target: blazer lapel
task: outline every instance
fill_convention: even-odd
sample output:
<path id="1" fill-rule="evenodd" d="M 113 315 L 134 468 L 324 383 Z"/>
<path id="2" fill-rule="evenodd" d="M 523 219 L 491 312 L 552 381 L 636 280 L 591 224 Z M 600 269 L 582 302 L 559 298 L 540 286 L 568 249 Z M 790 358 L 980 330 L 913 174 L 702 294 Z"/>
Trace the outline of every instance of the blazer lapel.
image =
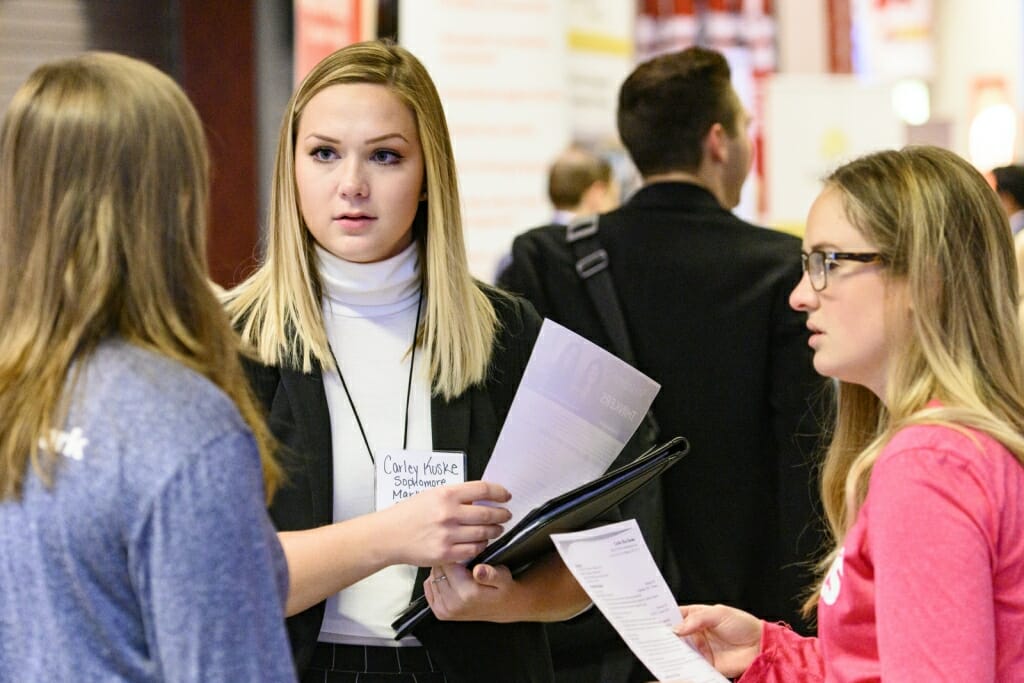
<path id="1" fill-rule="evenodd" d="M 320 369 L 317 365 L 310 374 L 286 370 L 281 370 L 281 383 L 287 394 L 299 434 L 303 435 L 303 455 L 306 465 L 314 517 L 318 524 L 330 524 L 333 520 L 333 455 L 330 417 Z"/>
<path id="2" fill-rule="evenodd" d="M 433 396 L 431 400 L 431 411 L 432 441 L 434 450 L 467 452 L 469 444 L 472 390 L 468 390 L 450 401 L 438 396 Z M 468 476 L 473 479 L 473 472 Z"/>

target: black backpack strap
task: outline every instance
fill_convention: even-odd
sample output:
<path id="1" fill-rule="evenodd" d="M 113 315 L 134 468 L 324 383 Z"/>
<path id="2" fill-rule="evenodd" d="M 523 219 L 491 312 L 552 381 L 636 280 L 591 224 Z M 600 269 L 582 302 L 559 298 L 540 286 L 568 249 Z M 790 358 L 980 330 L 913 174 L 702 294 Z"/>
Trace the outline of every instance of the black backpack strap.
<path id="1" fill-rule="evenodd" d="M 599 218 L 596 214 L 575 219 L 566 228 L 566 239 L 576 259 L 575 268 L 593 305 L 602 327 L 609 338 L 613 352 L 626 362 L 635 366 L 636 360 L 628 334 L 626 324 L 608 265 L 609 261 L 607 252 L 602 248 L 598 236 Z"/>
<path id="2" fill-rule="evenodd" d="M 599 239 L 599 215 L 590 215 L 576 218 L 566 226 L 566 239 L 576 260 L 575 269 L 581 279 L 602 327 L 610 340 L 611 349 L 619 358 L 636 367 L 636 358 L 629 336 L 628 330 L 610 271 L 608 254 L 601 246 Z M 648 411 L 641 429 L 652 444 L 656 443 L 660 430 L 652 412 Z"/>

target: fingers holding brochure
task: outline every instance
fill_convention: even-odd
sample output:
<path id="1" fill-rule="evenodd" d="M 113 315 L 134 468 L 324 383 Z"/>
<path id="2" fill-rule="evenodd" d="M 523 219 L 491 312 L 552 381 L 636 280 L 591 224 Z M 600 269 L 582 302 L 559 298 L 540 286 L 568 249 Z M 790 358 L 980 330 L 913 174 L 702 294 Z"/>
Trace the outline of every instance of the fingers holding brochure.
<path id="1" fill-rule="evenodd" d="M 762 629 L 762 621 L 756 617 L 739 609 L 723 605 L 685 605 L 679 607 L 683 622 L 673 627 L 676 635 L 686 638 L 719 672 L 728 677 L 737 677 L 745 671 L 760 652 Z"/>
<path id="2" fill-rule="evenodd" d="M 497 504 L 507 502 L 511 496 L 503 486 L 484 481 L 472 481 L 423 491 L 380 512 L 391 517 L 397 527 L 406 531 L 394 549 L 395 562 L 423 566 L 467 561 L 482 551 L 490 540 L 499 537 L 503 531 L 502 524 L 510 519 L 511 514 L 506 508 L 495 505 L 478 505 L 473 503 L 480 501 Z"/>

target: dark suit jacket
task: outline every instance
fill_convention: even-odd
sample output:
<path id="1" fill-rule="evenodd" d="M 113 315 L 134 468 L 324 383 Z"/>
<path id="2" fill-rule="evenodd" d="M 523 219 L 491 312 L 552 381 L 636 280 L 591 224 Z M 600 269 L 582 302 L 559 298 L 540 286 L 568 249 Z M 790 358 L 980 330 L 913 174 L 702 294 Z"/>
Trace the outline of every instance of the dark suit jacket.
<path id="1" fill-rule="evenodd" d="M 303 530 L 332 523 L 332 451 L 329 415 L 319 366 L 308 375 L 292 370 L 249 364 L 248 371 L 255 390 L 268 411 L 271 429 L 285 448 L 283 458 L 289 479 L 275 497 L 270 512 L 278 530 Z M 512 401 L 539 330 L 540 319 L 526 302 L 489 291 L 501 324 L 486 382 L 470 389 L 450 402 L 435 396 L 431 402 L 433 449 L 465 451 L 467 455 L 468 479 L 480 479 Z M 551 681 L 551 660 L 541 623 L 500 624 L 477 622 L 441 622 L 428 618 L 413 632 L 444 670 L 449 682 L 506 681 Z M 300 677 L 309 664 L 322 622 L 325 602 L 288 619 L 289 632 Z M 421 584 L 429 569 L 421 570 L 413 595 L 422 594 Z"/>
<path id="2" fill-rule="evenodd" d="M 645 186 L 619 209 L 600 217 L 599 240 L 609 256 L 610 266 L 640 370 L 663 385 L 653 407 L 664 438 L 682 434 L 691 442 L 691 453 L 661 478 L 665 496 L 665 523 L 682 575 L 672 591 L 680 602 L 719 602 L 739 606 L 769 620 L 785 620 L 799 629 L 798 596 L 812 581 L 807 564 L 822 543 L 815 472 L 820 416 L 808 410 L 828 400 L 828 384 L 813 371 L 804 317 L 788 307 L 788 295 L 801 276 L 798 239 L 746 223 L 721 207 L 709 192 L 692 184 L 672 182 Z M 512 263 L 498 284 L 529 298 L 540 313 L 608 348 L 609 343 L 577 274 L 563 228 L 547 225 L 520 236 L 513 242 Z"/>

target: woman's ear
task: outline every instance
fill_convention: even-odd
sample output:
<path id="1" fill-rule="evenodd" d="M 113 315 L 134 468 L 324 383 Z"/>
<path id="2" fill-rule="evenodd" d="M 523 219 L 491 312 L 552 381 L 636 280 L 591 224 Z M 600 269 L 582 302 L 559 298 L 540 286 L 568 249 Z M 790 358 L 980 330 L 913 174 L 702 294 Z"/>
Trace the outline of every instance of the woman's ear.
<path id="1" fill-rule="evenodd" d="M 424 188 L 421 193 L 419 197 L 419 201 L 422 202 L 427 200 L 427 190 Z"/>

